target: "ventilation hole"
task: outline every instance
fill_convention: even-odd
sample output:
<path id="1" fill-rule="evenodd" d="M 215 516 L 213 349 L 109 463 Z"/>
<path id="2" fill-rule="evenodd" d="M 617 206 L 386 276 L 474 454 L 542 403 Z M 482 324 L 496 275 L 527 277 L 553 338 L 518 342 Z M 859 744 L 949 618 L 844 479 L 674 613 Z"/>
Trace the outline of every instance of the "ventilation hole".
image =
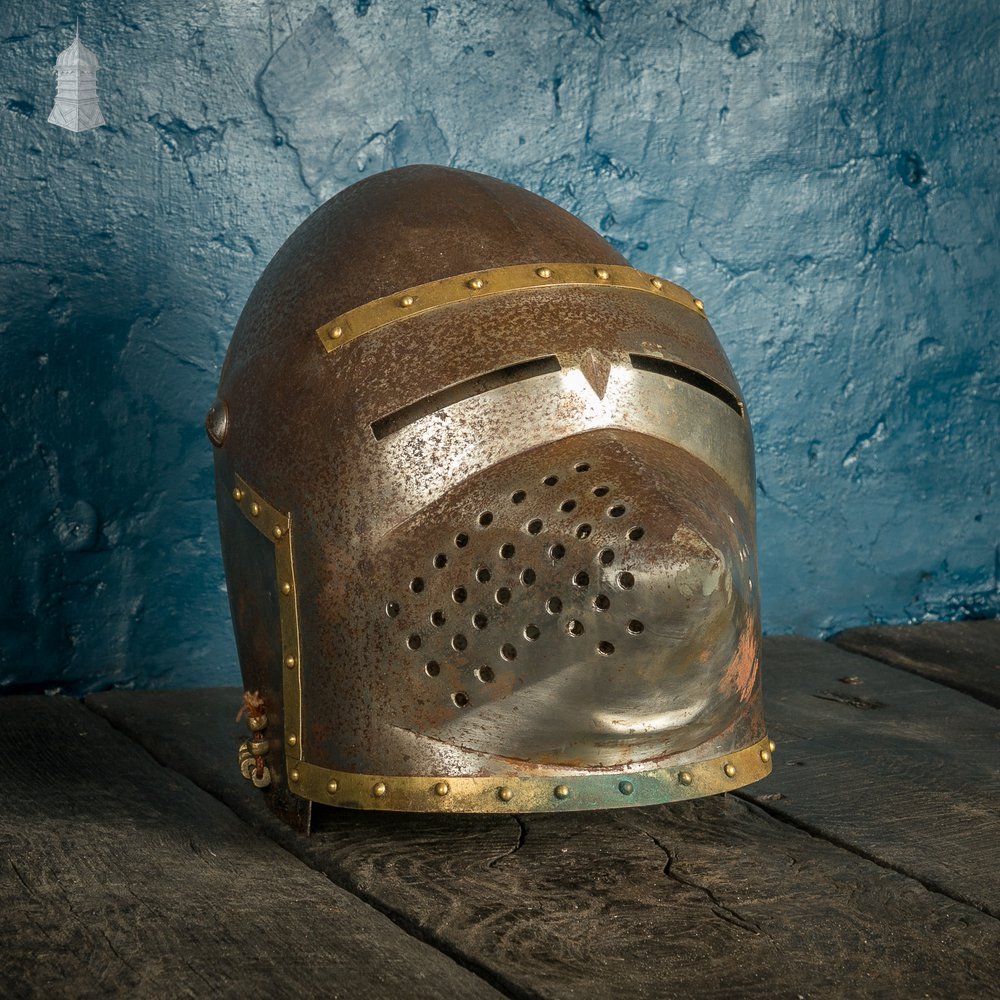
<path id="1" fill-rule="evenodd" d="M 551 475 L 542 480 L 545 486 L 552 487 L 558 483 L 558 477 Z"/>
<path id="2" fill-rule="evenodd" d="M 559 614 L 562 610 L 562 600 L 558 597 L 551 597 L 546 603 L 546 609 L 548 613 L 554 615 Z"/>
<path id="3" fill-rule="evenodd" d="M 628 539 L 632 541 L 638 541 L 644 536 L 644 528 L 637 526 L 630 529 L 627 534 Z"/>
<path id="4" fill-rule="evenodd" d="M 466 707 L 469 703 L 469 697 L 465 692 L 461 691 L 453 692 L 452 699 L 455 705 L 460 708 Z"/>
<path id="5" fill-rule="evenodd" d="M 414 593 L 421 593 L 424 589 L 424 580 L 419 577 L 414 577 L 410 583 L 410 590 Z"/>
<path id="6" fill-rule="evenodd" d="M 525 628 L 523 632 L 525 639 L 532 642 L 538 639 L 540 635 L 540 630 L 535 624 L 528 624 Z"/>
<path id="7" fill-rule="evenodd" d="M 457 548 L 464 548 L 468 544 L 469 538 L 467 534 L 463 533 L 458 533 L 455 537 L 454 542 Z"/>
<path id="8" fill-rule="evenodd" d="M 488 616 L 480 611 L 473 616 L 472 622 L 474 627 L 478 630 L 482 630 L 486 628 L 488 624 Z"/>
<path id="9" fill-rule="evenodd" d="M 585 571 L 578 571 L 573 578 L 573 585 L 580 587 L 587 587 L 590 582 L 589 574 Z"/>
<path id="10" fill-rule="evenodd" d="M 641 621 L 633 619 L 627 624 L 627 631 L 633 635 L 638 635 L 644 631 L 644 626 Z"/>
<path id="11" fill-rule="evenodd" d="M 565 554 L 565 548 L 562 544 L 556 543 L 550 547 L 548 551 L 550 558 L 557 560 L 562 558 Z"/>
<path id="12" fill-rule="evenodd" d="M 394 601 L 390 601 L 385 606 L 385 611 L 388 617 L 395 618 L 399 615 L 400 607 L 398 603 Z"/>
<path id="13" fill-rule="evenodd" d="M 435 610 L 431 616 L 431 621 L 434 626 L 440 628 L 445 624 L 446 618 L 442 610 Z"/>
<path id="14" fill-rule="evenodd" d="M 509 643 L 506 643 L 501 647 L 500 654 L 503 659 L 509 661 L 514 660 L 517 655 L 517 651 L 514 645 Z"/>
<path id="15" fill-rule="evenodd" d="M 488 684 L 493 682 L 495 678 L 495 674 L 491 667 L 487 666 L 482 666 L 474 671 L 475 676 L 480 682 Z"/>
<path id="16" fill-rule="evenodd" d="M 590 471 L 590 465 L 587 463 L 580 463 L 575 466 L 575 471 L 578 473 L 584 473 Z"/>
<path id="17" fill-rule="evenodd" d="M 610 488 L 606 486 L 602 486 L 594 489 L 592 494 L 596 497 L 604 497 L 610 492 Z"/>
<path id="18" fill-rule="evenodd" d="M 560 506 L 560 510 L 565 513 L 571 513 L 576 507 L 578 503 L 574 500 L 570 499 L 563 502 Z"/>
<path id="19" fill-rule="evenodd" d="M 487 527 L 493 522 L 493 514 L 489 511 L 483 511 L 478 518 L 478 522 L 481 527 Z"/>
<path id="20" fill-rule="evenodd" d="M 606 641 L 602 641 L 598 644 L 597 649 L 598 653 L 602 655 L 610 655 L 614 653 L 615 649 L 614 645 L 610 642 Z"/>
<path id="21" fill-rule="evenodd" d="M 619 504 L 608 509 L 608 515 L 613 518 L 617 518 L 622 516 L 626 513 L 626 508 Z"/>
<path id="22" fill-rule="evenodd" d="M 516 505 L 524 502 L 527 497 L 526 491 L 518 490 L 511 495 L 511 502 Z"/>
<path id="23" fill-rule="evenodd" d="M 486 566 L 482 566 L 477 569 L 475 576 L 478 582 L 483 583 L 489 582 L 491 578 L 490 570 Z"/>
<path id="24" fill-rule="evenodd" d="M 437 661 L 431 660 L 426 663 L 424 669 L 427 676 L 432 677 L 438 676 L 440 672 L 440 666 Z"/>
<path id="25" fill-rule="evenodd" d="M 542 531 L 543 527 L 543 522 L 539 519 L 533 519 L 526 526 L 528 532 L 533 535 L 536 535 Z"/>
<path id="26" fill-rule="evenodd" d="M 618 574 L 617 580 L 618 584 L 621 588 L 626 590 L 630 589 L 634 586 L 635 580 L 633 574 L 627 571 Z"/>
<path id="27" fill-rule="evenodd" d="M 451 643 L 452 648 L 459 652 L 465 651 L 468 645 L 468 639 L 462 634 L 457 634 L 453 636 Z"/>
<path id="28" fill-rule="evenodd" d="M 508 604 L 511 598 L 511 591 L 505 587 L 500 587 L 496 592 L 495 599 L 498 604 L 502 606 Z"/>
<path id="29" fill-rule="evenodd" d="M 439 553 L 434 557 L 433 564 L 435 568 L 440 569 L 444 568 L 447 564 L 447 556 L 443 553 Z"/>
<path id="30" fill-rule="evenodd" d="M 467 592 L 464 587 L 458 586 L 452 592 L 452 599 L 459 604 L 463 603 L 467 598 Z"/>
<path id="31" fill-rule="evenodd" d="M 534 570 L 529 567 L 523 570 L 520 576 L 521 583 L 527 586 L 531 586 L 536 581 L 536 575 Z"/>
<path id="32" fill-rule="evenodd" d="M 513 558 L 516 550 L 514 545 L 510 543 L 505 543 L 500 549 L 500 556 L 505 559 Z"/>
<path id="33" fill-rule="evenodd" d="M 592 531 L 591 525 L 585 523 L 579 525 L 576 530 L 576 537 L 579 539 L 585 539 L 589 537 Z"/>
<path id="34" fill-rule="evenodd" d="M 584 629 L 582 622 L 575 620 L 570 620 L 566 626 L 567 633 L 573 636 L 583 635 Z"/>
<path id="35" fill-rule="evenodd" d="M 421 644 L 421 635 L 413 634 L 406 639 L 406 644 L 409 649 L 414 651 L 420 648 Z"/>
<path id="36" fill-rule="evenodd" d="M 606 566 L 611 564 L 614 560 L 614 551 L 610 549 L 605 549 L 600 552 L 599 557 L 601 564 Z"/>
<path id="37" fill-rule="evenodd" d="M 610 606 L 610 600 L 605 594 L 599 594 L 594 598 L 593 605 L 596 611 L 606 611 Z"/>

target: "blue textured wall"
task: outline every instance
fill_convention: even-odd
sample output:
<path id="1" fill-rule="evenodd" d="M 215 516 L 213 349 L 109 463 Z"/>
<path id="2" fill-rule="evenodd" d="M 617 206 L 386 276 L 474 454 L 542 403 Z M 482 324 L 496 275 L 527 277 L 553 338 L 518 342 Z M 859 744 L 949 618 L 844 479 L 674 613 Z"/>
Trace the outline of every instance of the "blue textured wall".
<path id="1" fill-rule="evenodd" d="M 998 613 L 998 372 L 1000 24 L 994 3 L 725 2 L 614 3 L 595 0 L 286 2 L 259 0 L 190 0 L 144 4 L 8 0 L 0 9 L 0 392 L 0 466 L 4 482 L 0 686 L 178 685 L 232 681 L 236 672 L 213 509 L 210 450 L 201 428 L 233 324 L 255 280 L 284 238 L 321 201 L 366 173 L 410 162 L 441 162 L 491 173 L 540 192 L 598 228 L 639 267 L 662 273 L 702 297 L 746 391 L 758 443 L 760 548 L 767 629 L 818 634 L 866 621 Z M 78 136 L 45 124 L 54 91 L 53 63 L 79 13 L 84 40 L 103 60 L 99 89 L 108 127 Z"/>

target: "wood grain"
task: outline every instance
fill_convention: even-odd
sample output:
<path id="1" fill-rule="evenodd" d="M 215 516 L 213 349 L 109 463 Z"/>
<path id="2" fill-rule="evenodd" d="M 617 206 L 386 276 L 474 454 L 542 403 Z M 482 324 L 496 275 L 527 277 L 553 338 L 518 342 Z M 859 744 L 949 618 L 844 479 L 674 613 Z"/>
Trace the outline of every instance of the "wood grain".
<path id="1" fill-rule="evenodd" d="M 915 673 L 975 697 L 996 708 L 1000 708 L 1000 620 L 987 620 L 950 623 L 926 623 L 909 626 L 873 626 L 848 630 L 833 636 L 830 641 L 848 651 L 862 654 L 882 661 L 892 666 Z"/>
<path id="2" fill-rule="evenodd" d="M 234 998 L 300 996 L 338 997 L 347 1000 L 406 996 L 500 998 L 500 994 L 435 950 L 419 942 L 372 909 L 249 828 L 220 803 L 175 772 L 158 765 L 147 753 L 77 702 L 59 698 L 21 697 L 0 699 L 0 758 L 3 762 L 0 820 L 0 995 L 5 998 L 182 997 Z"/>
<path id="3" fill-rule="evenodd" d="M 793 637 L 777 637 L 765 642 L 765 716 L 778 747 L 772 776 L 738 793 L 809 829 L 920 880 L 924 884 L 1000 918 L 1000 748 L 997 712 L 979 701 L 923 678 L 841 650 L 829 643 Z"/>
<path id="4" fill-rule="evenodd" d="M 751 803 L 731 795 L 648 809 L 557 816 L 443 817 L 318 810 L 315 835 L 306 839 L 274 821 L 236 772 L 234 748 L 240 734 L 230 723 L 237 690 L 92 695 L 88 703 L 227 803 L 244 819 L 432 943 L 484 971 L 511 996 L 529 998 L 594 998 L 898 996 L 987 996 L 1000 975 L 1000 921 L 965 903 L 769 815 Z M 791 759 L 802 758 L 813 740 L 821 751 L 842 727 L 839 712 L 875 716 L 875 712 L 813 697 L 814 681 L 847 658 L 857 673 L 858 660 L 824 643 L 778 641 L 765 644 L 765 687 L 773 692 L 770 721 L 786 735 Z M 825 807 L 848 819 L 859 810 L 877 811 L 888 771 L 874 771 L 853 784 L 834 772 L 828 789 L 815 792 Z M 813 720 L 784 710 L 783 676 L 828 714 L 816 717 L 834 732 L 816 732 Z M 871 661 L 861 661 L 873 671 L 922 684 L 929 694 L 943 693 L 986 713 L 984 706 Z M 890 794 L 892 811 L 913 823 L 924 821 L 922 803 Z M 898 757 L 921 750 L 926 734 L 910 740 L 905 725 L 895 725 Z M 785 800 L 762 797 L 766 808 L 790 810 L 809 790 L 806 782 Z M 988 865 L 992 842 L 977 841 L 980 861 Z M 900 821 L 896 833 L 924 841 Z M 867 754 L 861 739 L 844 753 Z M 796 776 L 809 765 L 787 765 Z"/>

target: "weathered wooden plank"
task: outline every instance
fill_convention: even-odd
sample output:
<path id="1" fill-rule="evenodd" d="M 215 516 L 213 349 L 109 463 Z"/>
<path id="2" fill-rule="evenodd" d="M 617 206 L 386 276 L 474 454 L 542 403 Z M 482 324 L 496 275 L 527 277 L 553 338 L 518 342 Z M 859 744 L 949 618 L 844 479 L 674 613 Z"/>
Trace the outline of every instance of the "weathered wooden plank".
<path id="1" fill-rule="evenodd" d="M 829 643 L 794 637 L 778 637 L 765 641 L 765 706 L 770 732 L 779 745 L 772 776 L 739 792 L 770 810 L 969 904 L 1000 917 L 1000 745 L 997 713 L 981 702 L 916 675 L 894 669 L 876 660 L 847 653 Z"/>
<path id="2" fill-rule="evenodd" d="M 480 817 L 409 815 L 320 810 L 312 838 L 301 837 L 274 821 L 235 770 L 235 745 L 241 733 L 232 724 L 237 690 L 93 695 L 89 704 L 232 806 L 236 812 L 338 882 L 410 923 L 416 932 L 491 972 L 506 993 L 523 998 L 616 998 L 941 995 L 975 998 L 989 993 L 1000 974 L 1000 921 L 768 815 L 733 795 L 655 808 L 554 816 Z"/>
<path id="3" fill-rule="evenodd" d="M 847 630 L 833 636 L 830 641 L 848 651 L 862 654 L 882 661 L 892 666 L 918 674 L 975 697 L 996 708 L 1000 708 L 1000 619 L 946 623 L 925 623 L 908 626 L 872 626 Z"/>
<path id="4" fill-rule="evenodd" d="M 233 997 L 321 996 L 346 998 L 396 998 L 401 995 L 501 997 L 495 990 L 249 828 L 220 803 L 181 776 L 158 765 L 145 751 L 74 700 L 38 697 L 0 698 L 0 790 L 0 997 L 24 997 Z"/>

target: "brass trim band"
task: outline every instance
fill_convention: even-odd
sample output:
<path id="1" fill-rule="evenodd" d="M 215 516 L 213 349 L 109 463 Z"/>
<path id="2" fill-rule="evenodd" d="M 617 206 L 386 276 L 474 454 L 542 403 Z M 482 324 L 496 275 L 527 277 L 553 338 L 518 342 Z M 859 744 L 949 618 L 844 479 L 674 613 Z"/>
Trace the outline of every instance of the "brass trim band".
<path id="1" fill-rule="evenodd" d="M 275 562 L 281 630 L 285 748 L 286 757 L 297 761 L 302 759 L 301 667 L 297 600 L 291 538 L 291 515 L 279 512 L 237 474 L 232 496 L 247 520 L 275 546 Z"/>
<path id="2" fill-rule="evenodd" d="M 342 314 L 315 330 L 327 354 L 363 335 L 399 321 L 453 304 L 496 295 L 538 288 L 572 285 L 610 287 L 652 294 L 667 299 L 704 316 L 704 304 L 679 285 L 629 266 L 570 263 L 550 263 L 507 266 L 459 275 L 418 285 L 372 301 Z"/>
<path id="3" fill-rule="evenodd" d="M 350 808 L 419 812 L 518 813 L 651 805 L 727 792 L 769 775 L 774 744 L 766 737 L 749 747 L 712 759 L 644 771 L 543 776 L 521 773 L 491 777 L 385 776 L 330 770 L 290 756 L 287 760 L 289 787 L 297 794 L 318 803 Z"/>

